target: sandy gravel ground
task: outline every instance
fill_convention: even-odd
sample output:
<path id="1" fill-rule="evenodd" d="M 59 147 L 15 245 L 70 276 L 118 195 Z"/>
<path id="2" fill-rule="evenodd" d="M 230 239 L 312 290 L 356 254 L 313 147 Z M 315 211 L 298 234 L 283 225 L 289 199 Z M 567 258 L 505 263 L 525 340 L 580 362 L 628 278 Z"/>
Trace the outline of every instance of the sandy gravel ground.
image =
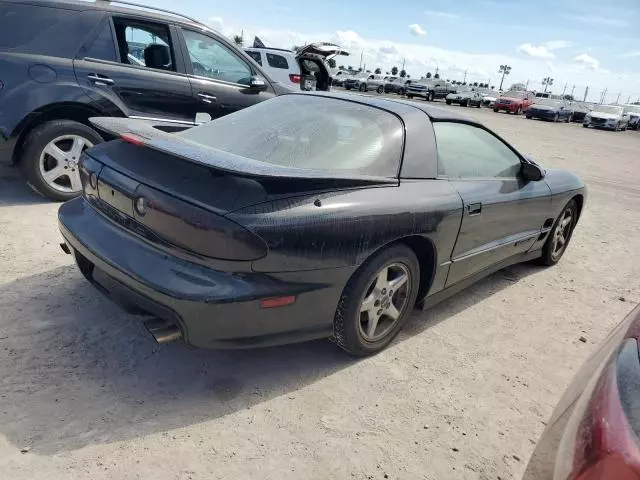
<path id="1" fill-rule="evenodd" d="M 548 167 L 568 168 L 582 175 L 590 186 L 588 203 L 569 250 L 557 268 L 545 269 L 523 264 L 498 273 L 430 310 L 415 315 L 397 341 L 381 355 L 359 361 L 349 358 L 324 341 L 264 350 L 227 352 L 193 350 L 180 343 L 158 347 L 135 318 L 127 316 L 86 283 L 67 255 L 60 252 L 55 206 L 31 194 L 11 169 L 0 171 L 0 478 L 5 479 L 292 479 L 518 479 L 551 412 L 574 371 L 612 327 L 640 300 L 640 186 L 640 132 L 614 133 L 586 130 L 582 126 L 546 123 L 472 108 L 467 113 L 480 119 Z"/>

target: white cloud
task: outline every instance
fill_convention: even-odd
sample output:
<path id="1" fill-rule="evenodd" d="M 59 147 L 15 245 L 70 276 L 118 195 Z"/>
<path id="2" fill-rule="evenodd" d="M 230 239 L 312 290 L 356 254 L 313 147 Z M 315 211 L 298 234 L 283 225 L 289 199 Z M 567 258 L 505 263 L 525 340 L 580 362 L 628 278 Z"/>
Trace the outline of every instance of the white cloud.
<path id="1" fill-rule="evenodd" d="M 574 61 L 578 64 L 593 70 L 599 70 L 600 62 L 586 53 L 584 53 L 574 57 Z"/>
<path id="2" fill-rule="evenodd" d="M 425 36 L 426 32 L 420 25 L 416 24 L 410 24 L 408 28 L 413 35 L 420 36 Z"/>
<path id="3" fill-rule="evenodd" d="M 609 18 L 597 15 L 573 15 L 569 18 L 580 22 L 598 26 L 602 26 L 617 27 L 626 26 L 627 22 L 621 19 Z"/>
<path id="4" fill-rule="evenodd" d="M 545 58 L 554 58 L 555 56 L 545 45 L 535 46 L 529 43 L 525 43 L 517 47 L 517 51 L 521 53 L 532 57 Z"/>
<path id="5" fill-rule="evenodd" d="M 546 47 L 547 49 L 551 51 L 556 50 L 567 48 L 573 46 L 573 42 L 568 41 L 564 40 L 554 40 L 552 41 L 548 41 L 543 43 L 542 45 Z"/>
<path id="6" fill-rule="evenodd" d="M 455 19 L 459 18 L 459 15 L 448 12 L 438 11 L 427 10 L 423 13 L 428 16 L 444 18 Z"/>

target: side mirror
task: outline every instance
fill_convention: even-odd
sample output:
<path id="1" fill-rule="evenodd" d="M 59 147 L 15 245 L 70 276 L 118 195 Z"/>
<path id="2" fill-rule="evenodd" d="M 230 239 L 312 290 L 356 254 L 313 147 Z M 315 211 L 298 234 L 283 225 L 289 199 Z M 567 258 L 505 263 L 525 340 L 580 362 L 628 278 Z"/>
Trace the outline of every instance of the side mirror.
<path id="1" fill-rule="evenodd" d="M 521 174 L 524 179 L 530 181 L 540 181 L 545 177 L 545 173 L 544 169 L 534 162 L 527 160 L 522 163 Z"/>
<path id="2" fill-rule="evenodd" d="M 265 91 L 267 88 L 266 82 L 261 77 L 257 76 L 252 76 L 249 83 L 249 87 L 251 90 L 260 91 Z"/>

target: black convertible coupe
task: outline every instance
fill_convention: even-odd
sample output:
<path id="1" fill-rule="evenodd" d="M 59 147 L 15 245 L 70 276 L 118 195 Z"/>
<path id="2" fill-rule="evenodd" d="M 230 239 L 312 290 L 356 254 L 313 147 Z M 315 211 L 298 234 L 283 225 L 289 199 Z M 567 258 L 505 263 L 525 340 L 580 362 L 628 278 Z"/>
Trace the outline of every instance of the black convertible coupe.
<path id="1" fill-rule="evenodd" d="M 97 288 L 132 311 L 152 315 L 146 325 L 159 343 L 180 338 L 197 347 L 252 347 L 328 337 L 353 355 L 369 355 L 387 346 L 402 327 L 414 305 L 429 306 L 478 279 L 510 264 L 536 259 L 547 266 L 558 262 L 568 245 L 586 199 L 584 183 L 572 173 L 543 169 L 478 122 L 445 110 L 398 100 L 317 92 L 284 95 L 179 133 L 167 133 L 140 120 L 109 118 L 92 119 L 97 127 L 121 138 L 89 149 L 80 162 L 83 195 L 62 205 L 58 214 L 65 252 L 73 254 L 81 272 Z"/>

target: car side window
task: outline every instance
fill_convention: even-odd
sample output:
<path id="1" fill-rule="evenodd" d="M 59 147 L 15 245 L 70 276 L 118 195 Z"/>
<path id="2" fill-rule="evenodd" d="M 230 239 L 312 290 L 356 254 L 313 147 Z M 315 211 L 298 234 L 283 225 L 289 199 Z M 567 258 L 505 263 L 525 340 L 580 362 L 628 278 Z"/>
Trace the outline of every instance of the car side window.
<path id="1" fill-rule="evenodd" d="M 503 178 L 516 178 L 521 169 L 521 160 L 507 145 L 484 129 L 467 124 L 450 122 L 433 122 L 438 154 L 438 175 L 454 179 L 480 179 Z"/>
<path id="2" fill-rule="evenodd" d="M 245 52 L 257 63 L 261 66 L 262 66 L 262 61 L 260 52 L 248 51 Z"/>
<path id="3" fill-rule="evenodd" d="M 183 32 L 194 74 L 195 75 L 238 84 L 249 85 L 252 71 L 248 64 L 223 44 L 208 36 L 189 30 L 183 30 Z"/>
<path id="4" fill-rule="evenodd" d="M 284 69 L 288 69 L 289 67 L 287 60 L 284 56 L 279 55 L 270 53 L 266 53 L 267 62 L 271 67 L 275 68 Z"/>
<path id="5" fill-rule="evenodd" d="M 86 50 L 84 53 L 84 57 L 109 61 L 117 62 L 116 48 L 111 29 L 111 23 L 106 21 L 100 33 Z"/>
<path id="6" fill-rule="evenodd" d="M 125 18 L 114 18 L 114 24 L 118 49 L 120 54 L 120 63 L 168 71 L 175 71 L 175 63 L 173 56 L 168 25 Z"/>

